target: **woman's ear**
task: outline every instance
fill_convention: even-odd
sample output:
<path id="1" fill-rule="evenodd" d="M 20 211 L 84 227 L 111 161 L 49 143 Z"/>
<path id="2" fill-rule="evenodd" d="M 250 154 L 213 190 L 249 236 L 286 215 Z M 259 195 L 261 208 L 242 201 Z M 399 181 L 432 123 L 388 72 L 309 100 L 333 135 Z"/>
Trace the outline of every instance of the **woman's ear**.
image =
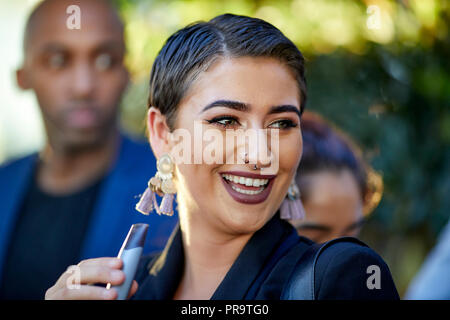
<path id="1" fill-rule="evenodd" d="M 156 158 L 158 159 L 164 154 L 170 152 L 169 138 L 170 130 L 166 122 L 166 117 L 162 114 L 161 114 L 160 110 L 154 107 L 150 107 L 147 114 L 147 118 L 148 138 L 152 149 L 154 153 Z"/>

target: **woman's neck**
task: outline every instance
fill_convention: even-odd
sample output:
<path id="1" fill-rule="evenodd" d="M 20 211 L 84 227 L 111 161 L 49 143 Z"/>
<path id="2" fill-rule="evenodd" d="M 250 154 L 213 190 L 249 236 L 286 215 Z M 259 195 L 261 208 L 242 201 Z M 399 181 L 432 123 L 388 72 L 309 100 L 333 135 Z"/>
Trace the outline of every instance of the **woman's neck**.
<path id="1" fill-rule="evenodd" d="M 183 233 L 183 245 L 185 257 L 185 264 L 182 279 L 173 299 L 210 299 L 213 294 L 252 235 L 252 234 L 233 235 L 222 232 L 219 229 L 209 225 L 207 221 L 193 218 L 193 215 L 186 215 L 182 214 L 180 217 L 180 226 Z M 199 213 L 196 217 L 200 217 Z"/>

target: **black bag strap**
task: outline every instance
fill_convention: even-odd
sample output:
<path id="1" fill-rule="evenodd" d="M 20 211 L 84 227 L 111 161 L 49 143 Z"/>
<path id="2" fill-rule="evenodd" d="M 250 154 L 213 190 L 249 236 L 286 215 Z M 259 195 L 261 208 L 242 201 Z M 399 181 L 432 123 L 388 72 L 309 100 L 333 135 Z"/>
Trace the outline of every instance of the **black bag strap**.
<path id="1" fill-rule="evenodd" d="M 361 241 L 352 237 L 340 237 L 321 244 L 314 244 L 309 247 L 303 255 L 299 258 L 293 271 L 282 292 L 280 299 L 283 300 L 316 300 L 315 275 L 315 268 L 319 255 L 327 248 L 337 243 L 348 242 L 356 243 L 366 247 L 368 246 Z"/>

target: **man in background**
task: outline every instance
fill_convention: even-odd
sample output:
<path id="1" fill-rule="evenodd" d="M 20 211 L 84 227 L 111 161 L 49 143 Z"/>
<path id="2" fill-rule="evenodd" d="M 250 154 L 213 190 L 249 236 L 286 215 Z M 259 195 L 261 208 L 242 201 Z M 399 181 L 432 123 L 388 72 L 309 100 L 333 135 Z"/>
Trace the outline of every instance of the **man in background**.
<path id="1" fill-rule="evenodd" d="M 134 210 L 134 206 L 156 169 L 155 159 L 147 143 L 133 141 L 120 133 L 118 122 L 118 105 L 130 79 L 123 62 L 125 51 L 123 25 L 117 13 L 108 1 L 96 0 L 47 0 L 40 3 L 28 18 L 24 39 L 24 59 L 22 67 L 16 72 L 19 87 L 34 90 L 42 114 L 47 140 L 43 149 L 38 153 L 4 164 L 0 169 L 0 299 L 43 299 L 45 292 L 69 266 L 83 259 L 101 256 L 116 256 L 131 224 L 141 222 L 150 224 L 145 253 L 162 249 L 176 222 L 175 217 L 142 216 Z M 67 7 L 75 5 L 79 10 L 79 25 L 73 24 L 77 17 L 71 16 Z"/>

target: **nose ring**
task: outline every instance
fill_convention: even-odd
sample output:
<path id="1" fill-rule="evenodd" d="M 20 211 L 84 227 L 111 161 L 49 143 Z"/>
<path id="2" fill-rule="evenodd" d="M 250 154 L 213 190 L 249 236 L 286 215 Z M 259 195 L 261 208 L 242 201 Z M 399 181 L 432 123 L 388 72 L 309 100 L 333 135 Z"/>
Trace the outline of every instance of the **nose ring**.
<path id="1" fill-rule="evenodd" d="M 244 159 L 244 163 L 247 164 L 249 163 L 249 160 L 247 156 L 248 156 L 248 153 L 245 153 Z M 256 164 L 255 164 L 253 168 L 253 170 L 257 170 L 258 168 Z"/>
<path id="2" fill-rule="evenodd" d="M 247 164 L 249 163 L 248 153 L 246 151 L 244 154 L 244 163 Z"/>

